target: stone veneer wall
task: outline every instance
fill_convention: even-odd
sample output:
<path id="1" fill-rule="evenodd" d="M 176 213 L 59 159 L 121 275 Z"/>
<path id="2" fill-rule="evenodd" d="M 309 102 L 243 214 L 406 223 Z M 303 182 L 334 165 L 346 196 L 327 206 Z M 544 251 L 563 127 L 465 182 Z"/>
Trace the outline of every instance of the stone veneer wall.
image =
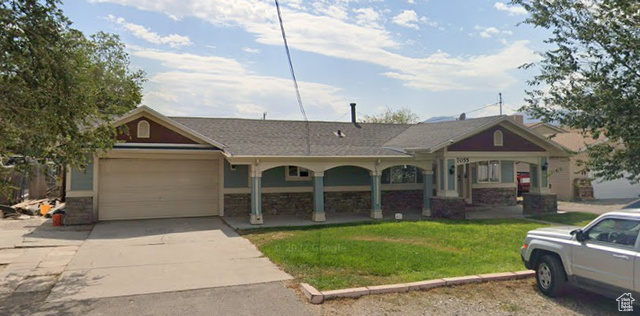
<path id="1" fill-rule="evenodd" d="M 509 206 L 513 206 L 517 205 L 517 201 L 516 197 L 517 193 L 517 187 L 511 188 L 472 188 L 472 200 L 474 205 L 490 205 Z"/>
<path id="2" fill-rule="evenodd" d="M 393 191 L 382 191 L 382 208 L 383 212 L 390 212 L 415 211 L 421 211 L 423 207 L 423 190 L 405 190 L 399 191 L 395 190 Z"/>
<path id="3" fill-rule="evenodd" d="M 65 206 L 64 225 L 76 225 L 89 224 L 97 222 L 93 212 L 93 197 L 66 197 Z"/>
<path id="4" fill-rule="evenodd" d="M 313 200 L 312 193 L 308 192 L 302 193 L 262 193 L 262 207 L 263 215 L 273 215 L 290 214 L 304 216 L 311 215 L 313 208 Z M 371 191 L 358 191 L 356 192 L 324 192 L 324 198 L 325 212 L 330 213 L 367 213 L 371 211 Z M 392 212 L 413 210 L 418 211 L 422 210 L 423 198 L 423 194 L 421 190 L 408 190 L 406 191 L 382 191 L 382 205 L 383 211 Z M 249 216 L 251 207 L 251 198 L 250 194 L 224 194 L 224 215 L 229 217 L 240 216 Z"/>
<path id="5" fill-rule="evenodd" d="M 251 194 L 224 194 L 224 216 L 230 217 L 245 216 L 249 216 L 251 208 Z"/>
<path id="6" fill-rule="evenodd" d="M 431 217 L 434 218 L 459 219 L 466 219 L 466 206 L 463 198 L 457 197 L 431 197 Z"/>
<path id="7" fill-rule="evenodd" d="M 324 198 L 325 212 L 330 213 L 366 213 L 371 212 L 372 207 L 371 202 L 371 191 L 358 191 L 356 192 L 324 192 Z"/>
<path id="8" fill-rule="evenodd" d="M 313 197 L 311 192 L 304 192 L 300 193 L 262 193 L 262 211 L 263 215 L 281 215 L 285 214 L 296 215 L 306 215 L 310 216 L 313 208 Z M 251 194 L 224 194 L 224 216 L 234 217 L 235 216 L 249 216 L 251 209 Z"/>
<path id="9" fill-rule="evenodd" d="M 523 196 L 523 214 L 526 215 L 542 214 L 547 213 L 557 213 L 557 195 L 553 194 L 547 194 L 525 193 Z"/>

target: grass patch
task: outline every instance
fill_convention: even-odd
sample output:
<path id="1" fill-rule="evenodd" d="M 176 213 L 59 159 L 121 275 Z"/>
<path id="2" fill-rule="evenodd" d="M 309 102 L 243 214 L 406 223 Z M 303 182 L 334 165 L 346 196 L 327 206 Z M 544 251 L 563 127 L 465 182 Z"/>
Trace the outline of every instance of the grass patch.
<path id="1" fill-rule="evenodd" d="M 416 281 L 447 277 L 518 270 L 524 269 L 519 256 L 519 249 L 528 231 L 546 225 L 529 221 L 528 220 L 473 220 L 459 221 L 451 220 L 404 222 L 385 222 L 345 225 L 248 230 L 242 234 L 250 240 L 270 259 L 301 281 L 309 283 L 321 290 Z"/>
<path id="2" fill-rule="evenodd" d="M 541 220 L 562 224 L 566 225 L 579 226 L 584 226 L 591 222 L 591 221 L 600 215 L 590 213 L 580 212 L 569 212 L 567 213 L 558 213 L 538 215 L 533 216 L 530 218 Z"/>

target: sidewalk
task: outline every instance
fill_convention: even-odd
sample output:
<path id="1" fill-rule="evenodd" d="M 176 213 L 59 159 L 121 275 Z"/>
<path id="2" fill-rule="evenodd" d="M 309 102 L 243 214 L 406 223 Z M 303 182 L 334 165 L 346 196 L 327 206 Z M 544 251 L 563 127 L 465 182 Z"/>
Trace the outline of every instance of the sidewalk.
<path id="1" fill-rule="evenodd" d="M 53 227 L 50 219 L 38 217 L 27 217 L 22 219 L 10 219 L 0 220 L 0 302 L 15 301 L 19 297 L 27 297 L 27 303 L 31 300 L 36 300 L 37 294 L 47 294 L 55 284 L 59 277 L 76 253 L 79 247 L 84 242 L 94 226 Z"/>

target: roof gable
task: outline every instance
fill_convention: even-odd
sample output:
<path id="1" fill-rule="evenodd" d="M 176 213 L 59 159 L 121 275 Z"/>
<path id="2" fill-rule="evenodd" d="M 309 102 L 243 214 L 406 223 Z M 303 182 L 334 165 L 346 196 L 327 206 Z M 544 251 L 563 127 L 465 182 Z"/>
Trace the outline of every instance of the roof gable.
<path id="1" fill-rule="evenodd" d="M 134 143 L 177 144 L 203 144 L 203 142 L 199 142 L 182 134 L 167 127 L 144 115 L 143 115 L 135 119 L 124 124 L 127 128 L 127 132 L 122 132 L 117 135 L 116 139 L 128 143 Z M 145 121 L 149 123 L 149 137 L 138 138 L 138 127 L 140 122 Z"/>
<path id="2" fill-rule="evenodd" d="M 457 121 L 436 123 L 425 123 L 412 126 L 407 130 L 385 144 L 385 147 L 401 149 L 412 152 L 434 152 L 457 143 L 475 135 L 499 125 L 531 143 L 532 144 L 527 146 L 529 152 L 534 149 L 533 145 L 551 153 L 556 156 L 568 156 L 567 149 L 529 128 L 511 119 L 507 116 L 491 116 Z"/>
<path id="3" fill-rule="evenodd" d="M 535 144 L 529 140 L 513 132 L 499 124 L 459 141 L 454 144 L 447 147 L 447 151 L 466 151 L 489 152 L 543 152 L 545 149 Z M 500 131 L 503 135 L 503 146 L 494 146 L 494 132 Z"/>
<path id="4" fill-rule="evenodd" d="M 156 127 L 156 131 L 159 131 L 161 136 L 171 144 L 199 144 L 208 145 L 222 150 L 226 152 L 225 145 L 207 137 L 161 114 L 146 106 L 141 106 L 128 113 L 112 122 L 112 125 L 119 126 L 126 125 L 130 128 L 134 125 L 137 132 L 137 124 L 143 117 L 148 119 L 152 129 L 150 133 L 154 132 L 153 128 Z M 133 134 L 130 129 L 129 135 L 118 135 L 118 140 L 130 141 Z M 143 141 L 136 137 L 136 142 L 157 143 L 162 143 L 162 141 L 152 140 Z M 153 137 L 153 133 L 149 136 Z"/>

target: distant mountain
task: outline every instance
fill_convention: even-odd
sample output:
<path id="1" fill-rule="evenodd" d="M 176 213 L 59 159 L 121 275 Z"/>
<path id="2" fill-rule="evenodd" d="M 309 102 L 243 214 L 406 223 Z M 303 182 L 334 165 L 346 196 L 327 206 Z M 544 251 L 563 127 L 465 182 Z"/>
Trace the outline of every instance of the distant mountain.
<path id="1" fill-rule="evenodd" d="M 432 117 L 427 119 L 422 122 L 424 123 L 432 123 L 439 122 L 454 121 L 458 119 L 458 116 L 435 116 L 437 117 Z M 540 121 L 539 119 L 535 119 L 525 114 L 521 113 L 515 113 L 512 115 L 523 115 L 524 117 L 524 122 L 525 124 L 541 122 Z M 467 116 L 467 119 L 473 118 L 477 118 L 475 117 L 471 117 Z M 553 123 L 552 123 L 552 125 L 557 125 Z"/>
<path id="2" fill-rule="evenodd" d="M 432 117 L 422 122 L 425 123 L 430 123 L 439 122 L 452 121 L 456 120 L 456 117 L 444 116 L 435 116 L 437 117 Z"/>

